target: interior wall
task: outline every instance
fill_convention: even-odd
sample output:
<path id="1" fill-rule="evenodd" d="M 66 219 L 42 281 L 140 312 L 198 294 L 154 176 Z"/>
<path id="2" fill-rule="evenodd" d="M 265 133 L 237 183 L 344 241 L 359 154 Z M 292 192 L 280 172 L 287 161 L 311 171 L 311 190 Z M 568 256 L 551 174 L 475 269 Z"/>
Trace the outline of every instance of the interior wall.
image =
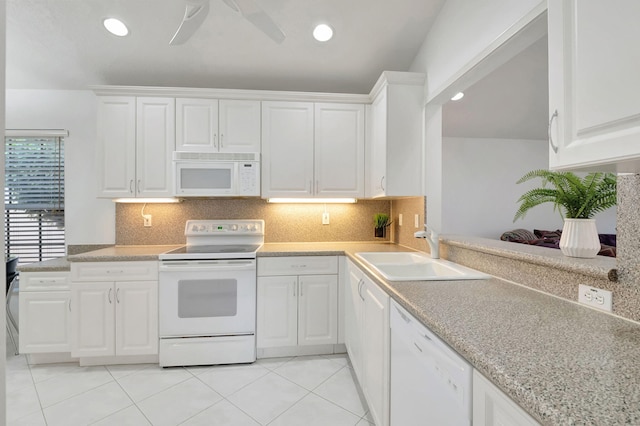
<path id="1" fill-rule="evenodd" d="M 6 129 L 64 129 L 69 131 L 69 136 L 65 140 L 65 220 L 67 244 L 113 244 L 115 240 L 115 209 L 113 201 L 96 198 L 97 188 L 95 172 L 95 157 L 97 106 L 95 95 L 90 91 L 34 90 L 6 90 Z"/>
<path id="2" fill-rule="evenodd" d="M 559 213 L 553 209 L 553 205 L 549 203 L 538 206 L 530 210 L 523 219 L 513 222 L 513 217 L 519 206 L 517 200 L 523 193 L 540 185 L 539 179 L 516 185 L 517 180 L 530 171 L 536 169 L 548 169 L 548 146 L 546 141 L 532 140 L 449 138 L 443 138 L 443 206 L 444 233 L 467 235 L 498 239 L 503 232 L 516 228 L 553 230 L 562 228 L 563 222 Z M 596 216 L 599 233 L 615 233 L 616 219 L 616 209 L 613 208 Z"/>
<path id="3" fill-rule="evenodd" d="M 358 241 L 388 241 L 389 235 L 384 239 L 375 239 L 374 234 L 373 217 L 375 213 L 390 213 L 390 200 L 360 200 L 355 204 L 271 204 L 262 199 L 246 198 L 248 199 L 189 199 L 177 204 L 117 204 L 116 213 L 116 245 L 145 244 L 159 245 L 166 244 L 185 244 L 184 232 L 185 222 L 191 219 L 265 219 L 265 243 L 287 242 Z M 152 227 L 144 227 L 141 212 L 144 206 L 144 213 L 152 215 Z M 325 210 L 329 213 L 330 224 L 322 226 L 322 216 Z"/>
<path id="4" fill-rule="evenodd" d="M 415 72 L 425 72 L 427 76 L 427 87 L 430 97 L 442 90 L 456 79 L 462 71 L 468 69 L 481 59 L 481 55 L 501 36 L 522 19 L 534 10 L 546 7 L 546 1 L 534 0 L 487 0 L 479 1 L 457 0 L 447 0 L 441 10 L 409 70 Z"/>

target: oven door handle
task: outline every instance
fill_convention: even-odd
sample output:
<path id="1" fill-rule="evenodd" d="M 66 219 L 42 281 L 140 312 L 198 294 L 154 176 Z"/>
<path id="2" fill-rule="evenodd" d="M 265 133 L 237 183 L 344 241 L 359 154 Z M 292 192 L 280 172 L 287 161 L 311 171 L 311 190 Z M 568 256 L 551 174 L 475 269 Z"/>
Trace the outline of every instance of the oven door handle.
<path id="1" fill-rule="evenodd" d="M 159 266 L 159 271 L 190 271 L 205 270 L 228 271 L 234 271 L 251 270 L 256 268 L 256 264 L 254 260 L 243 261 L 243 260 L 228 261 L 212 260 L 202 260 L 200 261 L 181 261 L 161 262 Z"/>

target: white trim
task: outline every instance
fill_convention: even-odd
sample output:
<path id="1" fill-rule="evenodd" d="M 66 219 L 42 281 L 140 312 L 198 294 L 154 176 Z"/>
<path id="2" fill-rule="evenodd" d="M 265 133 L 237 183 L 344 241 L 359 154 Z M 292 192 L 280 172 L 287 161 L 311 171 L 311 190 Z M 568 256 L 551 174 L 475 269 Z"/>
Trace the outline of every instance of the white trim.
<path id="1" fill-rule="evenodd" d="M 504 51 L 505 45 L 517 34 L 524 30 L 520 35 L 527 35 L 527 37 L 516 39 L 516 43 L 511 46 L 510 52 L 517 53 L 523 51 L 523 46 L 515 44 L 522 43 L 527 43 L 531 44 L 546 35 L 546 21 L 547 1 L 542 1 L 527 14 L 497 37 L 494 41 L 460 69 L 444 83 L 434 90 L 427 88 L 428 94 L 425 100 L 428 104 L 446 104 L 454 94 L 465 89 L 485 76 L 501 65 L 513 56 Z M 490 65 L 485 61 L 488 57 L 501 54 L 507 56 L 503 62 L 492 60 Z M 460 87 L 460 82 L 467 82 L 466 87 Z"/>
<path id="2" fill-rule="evenodd" d="M 243 100 L 278 101 L 293 101 L 351 103 L 369 103 L 371 97 L 367 94 L 352 94 L 338 93 L 304 92 L 255 90 L 225 89 L 197 88 L 156 87 L 144 86 L 88 86 L 97 96 L 124 96 L 175 97 L 228 99 Z"/>
<path id="3" fill-rule="evenodd" d="M 5 129 L 5 137 L 69 137 L 69 131 L 61 129 Z"/>
<path id="4" fill-rule="evenodd" d="M 386 84 L 398 84 L 409 85 L 424 86 L 426 81 L 426 74 L 422 73 L 410 72 L 384 71 L 379 78 L 373 87 L 370 93 L 370 103 L 374 99 Z"/>

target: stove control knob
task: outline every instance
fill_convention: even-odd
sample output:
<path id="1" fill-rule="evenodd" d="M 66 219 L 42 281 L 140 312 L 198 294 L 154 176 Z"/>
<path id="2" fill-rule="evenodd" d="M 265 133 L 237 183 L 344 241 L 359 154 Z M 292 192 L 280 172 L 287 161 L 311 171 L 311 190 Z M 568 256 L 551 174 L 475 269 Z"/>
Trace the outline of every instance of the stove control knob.
<path id="1" fill-rule="evenodd" d="M 233 231 L 237 231 L 238 229 L 238 225 L 234 224 L 232 226 L 231 224 L 230 230 Z"/>

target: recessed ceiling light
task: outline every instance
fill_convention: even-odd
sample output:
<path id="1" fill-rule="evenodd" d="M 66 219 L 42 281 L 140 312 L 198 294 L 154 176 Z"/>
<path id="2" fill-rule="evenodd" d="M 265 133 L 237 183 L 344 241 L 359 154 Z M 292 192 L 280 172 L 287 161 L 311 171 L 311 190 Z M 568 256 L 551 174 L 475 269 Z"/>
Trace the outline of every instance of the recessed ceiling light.
<path id="1" fill-rule="evenodd" d="M 450 99 L 453 101 L 457 101 L 463 98 L 464 97 L 464 93 L 463 92 L 459 92 Z"/>
<path id="2" fill-rule="evenodd" d="M 113 34 L 117 36 L 124 36 L 128 35 L 129 31 L 125 24 L 121 20 L 114 18 L 107 18 L 103 20 L 103 24 L 108 31 Z"/>
<path id="3" fill-rule="evenodd" d="M 333 37 L 333 28 L 326 24 L 318 24 L 313 31 L 313 35 L 316 40 L 321 42 L 325 42 L 329 40 Z"/>

